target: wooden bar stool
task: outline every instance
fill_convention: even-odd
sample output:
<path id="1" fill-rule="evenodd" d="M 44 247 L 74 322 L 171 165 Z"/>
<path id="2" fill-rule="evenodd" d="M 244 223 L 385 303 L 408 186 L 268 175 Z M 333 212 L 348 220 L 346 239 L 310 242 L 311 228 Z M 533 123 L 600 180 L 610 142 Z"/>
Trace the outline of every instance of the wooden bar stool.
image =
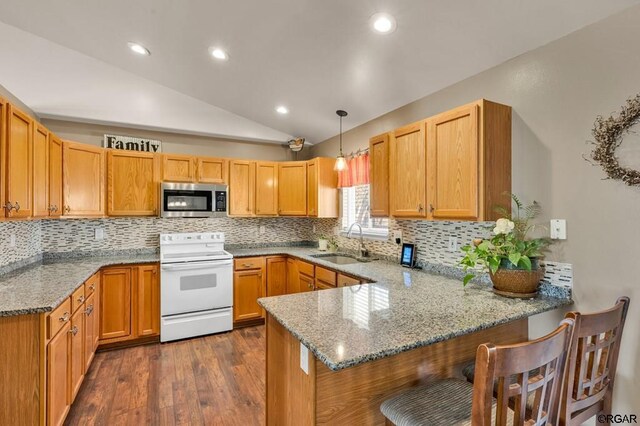
<path id="1" fill-rule="evenodd" d="M 628 297 L 621 297 L 617 301 L 615 306 L 608 310 L 591 314 L 581 314 L 577 312 L 569 312 L 566 317 L 573 319 L 575 323 L 573 339 L 568 360 L 566 384 L 564 388 L 561 417 L 561 425 L 580 425 L 591 417 L 600 414 L 611 414 L 613 388 L 622 334 L 630 301 Z"/>
<path id="2" fill-rule="evenodd" d="M 380 408 L 388 423 L 403 426 L 416 425 L 442 426 L 465 425 L 481 426 L 532 425 L 557 426 L 560 416 L 562 387 L 567 357 L 572 339 L 574 319 L 564 319 L 553 333 L 536 340 L 513 345 L 497 346 L 490 344 L 479 345 L 477 352 L 475 370 L 476 379 L 473 385 L 464 380 L 452 379 L 439 380 L 431 384 L 409 389 L 383 402 Z M 526 403 L 529 396 L 533 400 L 530 416 L 526 412 Z M 509 399 L 515 401 L 513 409 L 509 408 Z M 530 376 L 529 371 L 537 368 L 538 373 Z M 496 381 L 497 385 L 497 397 L 493 396 Z"/>

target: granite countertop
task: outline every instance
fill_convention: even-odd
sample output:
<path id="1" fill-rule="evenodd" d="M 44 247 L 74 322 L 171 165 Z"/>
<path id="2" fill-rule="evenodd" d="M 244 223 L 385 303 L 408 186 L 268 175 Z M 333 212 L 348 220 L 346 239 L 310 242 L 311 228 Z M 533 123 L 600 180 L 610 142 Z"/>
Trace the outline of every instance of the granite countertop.
<path id="1" fill-rule="evenodd" d="M 0 276 L 0 317 L 17 315 L 38 313 L 51 311 L 103 266 L 158 262 L 159 254 L 130 254 L 128 255 L 68 258 L 53 259 L 35 263 Z"/>
<path id="2" fill-rule="evenodd" d="M 312 256 L 320 253 L 316 249 L 296 247 L 230 250 L 237 257 L 285 254 L 369 280 L 375 283 L 259 299 L 259 303 L 282 325 L 312 351 L 314 355 L 332 370 L 338 370 L 395 354 L 572 304 L 572 299 L 541 296 L 527 300 L 506 298 L 493 293 L 490 287 L 482 284 L 470 284 L 464 289 L 459 279 L 404 268 L 397 264 L 381 261 L 343 265 L 337 265 Z"/>

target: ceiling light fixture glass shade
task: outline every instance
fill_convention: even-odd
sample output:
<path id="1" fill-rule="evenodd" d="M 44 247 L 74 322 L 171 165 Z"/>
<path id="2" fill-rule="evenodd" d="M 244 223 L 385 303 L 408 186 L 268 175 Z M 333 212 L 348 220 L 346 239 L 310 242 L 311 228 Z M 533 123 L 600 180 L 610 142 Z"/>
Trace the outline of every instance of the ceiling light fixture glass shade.
<path id="1" fill-rule="evenodd" d="M 135 53 L 139 54 L 140 55 L 148 56 L 151 54 L 149 50 L 140 44 L 138 43 L 132 42 L 128 42 L 127 44 L 130 49 L 131 50 Z"/>
<path id="2" fill-rule="evenodd" d="M 388 34 L 394 32 L 397 26 L 396 21 L 394 17 L 388 14 L 384 13 L 375 13 L 370 19 L 370 24 L 373 30 L 378 33 L 383 34 Z"/>
<path id="3" fill-rule="evenodd" d="M 339 171 L 345 171 L 348 167 L 346 159 L 343 153 L 342 134 L 342 118 L 348 115 L 347 111 L 341 110 L 337 110 L 336 113 L 340 118 L 340 122 L 339 145 L 339 153 L 336 159 L 336 164 L 335 162 L 334 170 Z"/>
<path id="4" fill-rule="evenodd" d="M 278 112 L 280 114 L 288 114 L 289 111 L 287 107 L 283 106 L 279 106 L 277 107 L 276 108 L 276 112 Z"/>
<path id="5" fill-rule="evenodd" d="M 216 59 L 225 61 L 229 59 L 229 57 L 226 51 L 218 47 L 210 47 L 209 50 L 209 54 Z"/>

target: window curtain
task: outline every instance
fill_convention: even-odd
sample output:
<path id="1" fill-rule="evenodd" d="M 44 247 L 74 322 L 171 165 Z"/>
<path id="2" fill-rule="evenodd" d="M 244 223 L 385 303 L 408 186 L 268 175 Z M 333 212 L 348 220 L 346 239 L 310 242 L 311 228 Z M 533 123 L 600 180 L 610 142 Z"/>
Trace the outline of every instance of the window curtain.
<path id="1" fill-rule="evenodd" d="M 343 188 L 361 185 L 369 184 L 369 153 L 365 152 L 364 154 L 353 156 L 347 159 L 347 168 L 339 173 L 338 171 L 338 188 Z"/>

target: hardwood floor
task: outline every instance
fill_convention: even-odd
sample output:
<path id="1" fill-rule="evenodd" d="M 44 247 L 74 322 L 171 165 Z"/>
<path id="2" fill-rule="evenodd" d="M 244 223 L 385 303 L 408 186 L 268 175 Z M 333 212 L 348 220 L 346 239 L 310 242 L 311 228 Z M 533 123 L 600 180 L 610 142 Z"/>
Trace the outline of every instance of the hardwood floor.
<path id="1" fill-rule="evenodd" d="M 263 425 L 265 420 L 265 326 L 257 326 L 211 336 L 170 343 L 149 345 L 98 353 L 67 418 L 66 425 L 254 425 Z"/>

